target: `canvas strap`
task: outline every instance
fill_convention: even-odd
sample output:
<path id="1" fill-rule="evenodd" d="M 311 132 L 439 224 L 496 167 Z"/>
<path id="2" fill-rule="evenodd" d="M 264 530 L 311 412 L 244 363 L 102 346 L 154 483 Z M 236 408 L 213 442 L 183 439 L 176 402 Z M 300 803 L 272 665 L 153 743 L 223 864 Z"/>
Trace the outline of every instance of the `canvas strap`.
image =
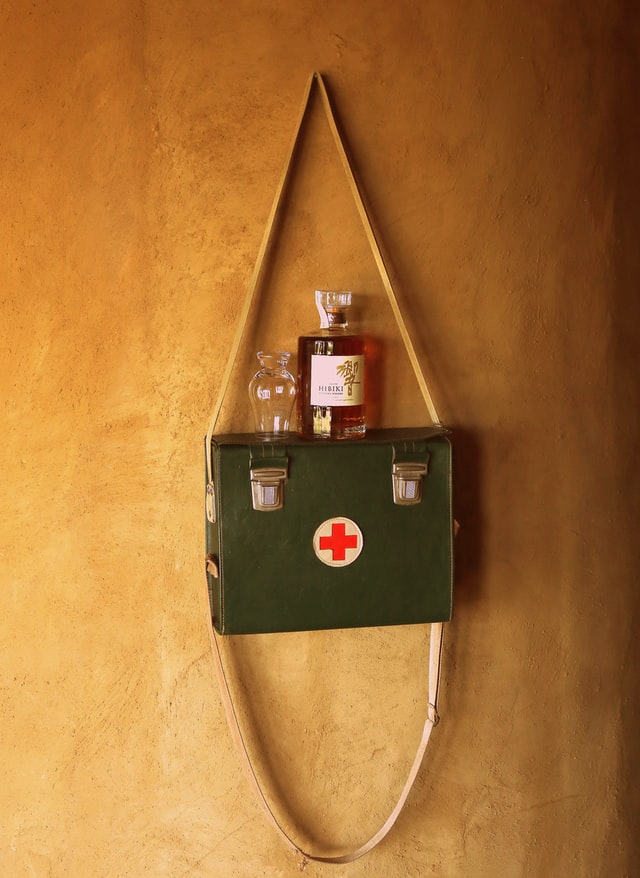
<path id="1" fill-rule="evenodd" d="M 291 169 L 303 122 L 310 104 L 314 83 L 317 85 L 330 129 L 351 191 L 403 342 L 429 415 L 434 424 L 440 425 L 440 421 L 389 275 L 340 133 L 325 84 L 320 73 L 314 72 L 308 80 L 296 125 L 270 211 L 231 347 L 209 424 L 206 447 L 209 449 L 247 325 L 261 277 L 264 262 Z M 207 454 L 208 482 L 212 481 L 210 454 Z"/>
<path id="2" fill-rule="evenodd" d="M 227 361 L 206 437 L 208 483 L 212 484 L 211 442 L 246 328 L 261 276 L 264 262 L 291 168 L 303 121 L 309 106 L 314 83 L 318 87 L 324 109 L 337 150 L 391 307 L 426 406 L 433 423 L 439 425 L 440 421 L 394 291 L 393 286 L 345 149 L 322 76 L 315 71 L 308 80 L 293 136 L 277 188 Z M 382 826 L 370 839 L 356 849 L 338 856 L 319 856 L 306 852 L 293 841 L 279 823 L 262 789 L 245 743 L 225 672 L 218 638 L 212 626 L 210 609 L 207 597 L 207 613 L 214 663 L 228 724 L 250 784 L 269 820 L 279 834 L 301 858 L 300 865 L 303 869 L 308 860 L 331 864 L 345 864 L 358 859 L 370 851 L 386 836 L 397 820 L 416 778 L 433 728 L 438 722 L 437 704 L 442 650 L 443 630 L 442 622 L 430 625 L 430 647 L 427 715 L 418 748 L 407 779 L 394 809 Z"/>

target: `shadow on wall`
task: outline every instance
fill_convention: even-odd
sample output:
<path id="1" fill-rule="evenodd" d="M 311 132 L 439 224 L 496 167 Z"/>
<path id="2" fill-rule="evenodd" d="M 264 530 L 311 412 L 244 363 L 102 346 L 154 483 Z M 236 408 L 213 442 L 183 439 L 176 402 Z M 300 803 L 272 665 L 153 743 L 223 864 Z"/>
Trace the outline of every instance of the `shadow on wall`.
<path id="1" fill-rule="evenodd" d="M 460 527 L 455 543 L 454 606 L 454 618 L 457 608 L 461 607 L 463 611 L 466 606 L 481 599 L 481 584 L 483 577 L 484 518 L 481 500 L 482 494 L 482 475 L 480 443 L 476 435 L 462 427 L 452 427 L 453 465 L 453 514 Z"/>
<path id="2" fill-rule="evenodd" d="M 637 146 L 640 139 L 640 118 L 637 112 L 637 97 L 640 84 L 640 21 L 635 0 L 627 0 L 622 5 L 617 28 L 614 32 L 616 67 L 616 99 L 611 109 L 610 129 L 614 134 L 603 139 L 601 166 L 613 170 L 607 187 L 613 195 L 614 214 L 613 221 L 614 256 L 616 269 L 616 287 L 612 317 L 612 335 L 615 346 L 614 358 L 615 370 L 612 385 L 614 411 L 621 428 L 616 467 L 617 489 L 626 493 L 629 521 L 637 522 L 640 515 L 640 493 L 637 489 L 637 452 L 640 429 L 638 402 L 640 395 L 640 368 L 637 354 L 640 322 L 640 300 L 638 296 L 640 273 L 640 253 L 637 240 L 640 223 L 640 171 L 637 158 Z M 622 762 L 631 780 L 624 788 L 620 810 L 627 825 L 628 837 L 635 839 L 628 852 L 629 875 L 636 869 L 640 860 L 640 846 L 635 824 L 640 806 L 640 751 L 637 732 L 640 715 L 640 687 L 637 682 L 640 663 L 640 639 L 631 635 L 630 648 L 621 671 L 624 680 L 623 689 L 627 694 L 620 707 L 623 734 L 620 741 Z M 637 596 L 637 570 L 628 590 L 630 632 L 637 631 L 640 620 L 640 600 Z M 627 539 L 634 541 L 626 550 L 635 553 L 636 568 L 640 567 L 640 555 L 632 527 L 626 529 Z"/>

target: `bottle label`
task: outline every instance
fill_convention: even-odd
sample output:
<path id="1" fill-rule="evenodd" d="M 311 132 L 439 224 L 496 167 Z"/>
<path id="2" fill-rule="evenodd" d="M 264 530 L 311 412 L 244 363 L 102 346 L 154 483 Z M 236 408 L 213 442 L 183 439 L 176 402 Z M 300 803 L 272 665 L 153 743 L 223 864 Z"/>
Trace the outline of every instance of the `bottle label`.
<path id="1" fill-rule="evenodd" d="M 364 356 L 360 354 L 351 356 L 311 355 L 311 382 L 310 403 L 314 406 L 358 406 L 363 404 L 364 398 L 363 390 Z"/>

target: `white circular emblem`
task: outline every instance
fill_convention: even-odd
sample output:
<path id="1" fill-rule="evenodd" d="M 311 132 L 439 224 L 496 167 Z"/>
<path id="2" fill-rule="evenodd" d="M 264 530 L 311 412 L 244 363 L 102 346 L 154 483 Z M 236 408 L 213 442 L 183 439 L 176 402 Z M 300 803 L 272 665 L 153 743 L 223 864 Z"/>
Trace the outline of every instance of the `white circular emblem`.
<path id="1" fill-rule="evenodd" d="M 316 556 L 325 564 L 332 567 L 339 567 L 346 566 L 354 562 L 362 550 L 363 546 L 363 536 L 361 530 L 355 522 L 347 518 L 341 517 L 334 517 L 323 522 L 317 529 L 313 538 L 313 545 Z"/>

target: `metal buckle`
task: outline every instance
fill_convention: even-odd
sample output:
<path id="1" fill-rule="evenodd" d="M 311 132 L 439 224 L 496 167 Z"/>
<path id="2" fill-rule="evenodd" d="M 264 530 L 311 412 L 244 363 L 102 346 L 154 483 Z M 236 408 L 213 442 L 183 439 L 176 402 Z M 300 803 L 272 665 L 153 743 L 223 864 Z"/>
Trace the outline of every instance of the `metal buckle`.
<path id="1" fill-rule="evenodd" d="M 250 469 L 250 474 L 253 509 L 257 511 L 274 511 L 282 508 L 284 504 L 284 483 L 287 478 L 287 467 L 267 467 L 261 466 Z"/>
<path id="2" fill-rule="evenodd" d="M 427 464 L 419 462 L 399 462 L 392 465 L 393 497 L 395 505 L 418 505 L 422 500 L 422 481 L 427 472 Z"/>

